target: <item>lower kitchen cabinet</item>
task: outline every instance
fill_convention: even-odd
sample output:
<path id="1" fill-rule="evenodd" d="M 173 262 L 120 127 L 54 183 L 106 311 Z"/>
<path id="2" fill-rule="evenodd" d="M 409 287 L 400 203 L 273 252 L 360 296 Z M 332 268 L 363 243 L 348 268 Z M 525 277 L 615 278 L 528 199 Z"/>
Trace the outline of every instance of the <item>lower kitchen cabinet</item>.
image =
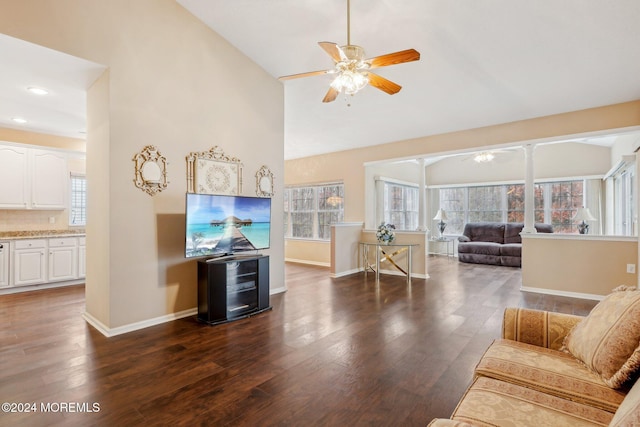
<path id="1" fill-rule="evenodd" d="M 36 240 L 19 240 L 14 242 L 13 259 L 12 265 L 13 267 L 13 286 L 19 286 L 37 284 L 46 282 L 47 278 L 46 273 L 46 259 L 45 255 L 47 247 L 47 239 L 38 239 Z"/>
<path id="2" fill-rule="evenodd" d="M 0 241 L 0 288 L 4 288 L 10 286 L 9 277 L 9 271 L 10 243 L 7 241 Z"/>
<path id="3" fill-rule="evenodd" d="M 48 282 L 72 280 L 78 278 L 78 245 L 77 238 L 61 238 L 49 239 L 48 246 L 49 246 L 48 273 Z"/>
<path id="4" fill-rule="evenodd" d="M 85 266 L 86 260 L 86 253 L 85 236 L 72 236 L 30 239 L 0 240 L 0 290 L 52 283 L 58 286 L 68 282 L 72 284 L 80 283 L 78 279 L 84 279 L 86 270 Z"/>

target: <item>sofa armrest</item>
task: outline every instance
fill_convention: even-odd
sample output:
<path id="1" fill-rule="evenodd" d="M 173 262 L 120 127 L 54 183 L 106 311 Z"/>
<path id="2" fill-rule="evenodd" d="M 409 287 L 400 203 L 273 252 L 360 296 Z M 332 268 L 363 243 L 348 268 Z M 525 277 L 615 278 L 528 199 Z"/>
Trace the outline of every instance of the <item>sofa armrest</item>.
<path id="1" fill-rule="evenodd" d="M 522 308 L 516 308 L 510 307 L 505 310 L 503 319 L 502 334 L 502 338 L 535 345 L 552 349 L 558 350 L 562 347 L 564 339 L 572 329 L 584 317 L 574 315 Z"/>
<path id="2" fill-rule="evenodd" d="M 429 423 L 427 427 L 474 427 L 474 425 L 465 422 L 457 421 L 449 419 L 442 419 L 438 418 L 433 420 Z"/>
<path id="3" fill-rule="evenodd" d="M 462 235 L 463 236 L 459 236 L 458 239 L 459 242 L 469 242 L 471 241 L 469 237 Z"/>

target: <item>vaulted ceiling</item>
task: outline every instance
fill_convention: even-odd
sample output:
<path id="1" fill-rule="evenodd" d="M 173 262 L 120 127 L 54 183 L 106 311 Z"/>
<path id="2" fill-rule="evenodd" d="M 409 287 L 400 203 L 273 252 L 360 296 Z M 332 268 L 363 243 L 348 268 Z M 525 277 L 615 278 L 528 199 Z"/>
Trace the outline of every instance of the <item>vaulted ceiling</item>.
<path id="1" fill-rule="evenodd" d="M 285 157 L 293 158 L 508 122 L 640 99 L 640 2 L 636 0 L 617 0 L 613 2 L 598 0 L 486 0 L 464 1 L 425 0 L 351 0 L 351 43 L 364 47 L 368 58 L 413 47 L 421 53 L 421 61 L 378 69 L 380 75 L 401 85 L 403 90 L 391 96 L 369 86 L 346 102 L 342 97 L 329 104 L 321 103 L 332 76 L 317 76 L 285 82 Z M 333 61 L 316 43 L 324 40 L 346 45 L 346 0 L 286 0 L 266 1 L 244 0 L 176 0 L 275 77 L 309 71 L 331 68 Z"/>
<path id="2" fill-rule="evenodd" d="M 413 47 L 421 53 L 421 61 L 380 68 L 378 74 L 401 85 L 403 90 L 391 96 L 370 86 L 347 100 L 342 96 L 332 103 L 321 103 L 332 76 L 317 76 L 283 82 L 285 90 L 285 157 L 289 159 L 543 116 L 640 99 L 640 2 L 636 0 L 619 0 L 608 2 L 600 0 L 487 0 L 465 1 L 422 0 L 351 0 L 351 42 L 365 48 L 367 58 Z M 316 43 L 324 40 L 346 45 L 346 0 L 280 0 L 266 1 L 244 0 L 176 0 L 183 6 L 276 78 L 285 75 L 331 68 L 334 62 Z M 77 76 L 63 66 L 54 77 L 62 80 L 56 91 L 69 90 L 69 95 L 44 107 L 37 98 L 18 98 L 14 79 L 27 74 L 5 65 L 17 62 L 29 49 L 2 48 L 11 39 L 0 35 L 0 100 L 0 126 L 23 127 L 10 122 L 10 116 L 34 114 L 43 117 L 33 122 L 34 130 L 83 137 L 84 104 L 80 94 L 102 69 L 94 64 L 82 62 L 73 64 L 83 70 Z M 48 57 L 47 67 L 31 66 L 33 73 L 50 71 L 54 60 Z"/>

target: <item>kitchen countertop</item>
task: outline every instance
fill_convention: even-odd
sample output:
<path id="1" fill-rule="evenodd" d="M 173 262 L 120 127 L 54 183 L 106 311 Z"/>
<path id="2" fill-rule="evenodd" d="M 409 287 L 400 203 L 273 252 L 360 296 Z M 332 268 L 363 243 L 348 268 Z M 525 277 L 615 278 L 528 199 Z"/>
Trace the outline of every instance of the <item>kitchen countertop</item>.
<path id="1" fill-rule="evenodd" d="M 42 230 L 20 231 L 14 231 L 0 232 L 0 239 L 9 240 L 40 238 L 80 236 L 85 236 L 85 229 L 63 229 L 61 230 Z"/>

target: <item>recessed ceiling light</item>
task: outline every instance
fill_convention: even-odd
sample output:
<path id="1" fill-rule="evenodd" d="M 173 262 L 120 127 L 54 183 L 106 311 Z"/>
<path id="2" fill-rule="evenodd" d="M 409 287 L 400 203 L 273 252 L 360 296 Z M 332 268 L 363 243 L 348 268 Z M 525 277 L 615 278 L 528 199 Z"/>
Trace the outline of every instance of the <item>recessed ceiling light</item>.
<path id="1" fill-rule="evenodd" d="M 11 120 L 17 123 L 23 124 L 27 123 L 27 120 L 23 118 L 17 117 L 15 117 Z"/>
<path id="2" fill-rule="evenodd" d="M 34 94 L 41 95 L 47 95 L 49 92 L 45 89 L 37 87 L 28 87 L 27 90 L 32 93 Z"/>

